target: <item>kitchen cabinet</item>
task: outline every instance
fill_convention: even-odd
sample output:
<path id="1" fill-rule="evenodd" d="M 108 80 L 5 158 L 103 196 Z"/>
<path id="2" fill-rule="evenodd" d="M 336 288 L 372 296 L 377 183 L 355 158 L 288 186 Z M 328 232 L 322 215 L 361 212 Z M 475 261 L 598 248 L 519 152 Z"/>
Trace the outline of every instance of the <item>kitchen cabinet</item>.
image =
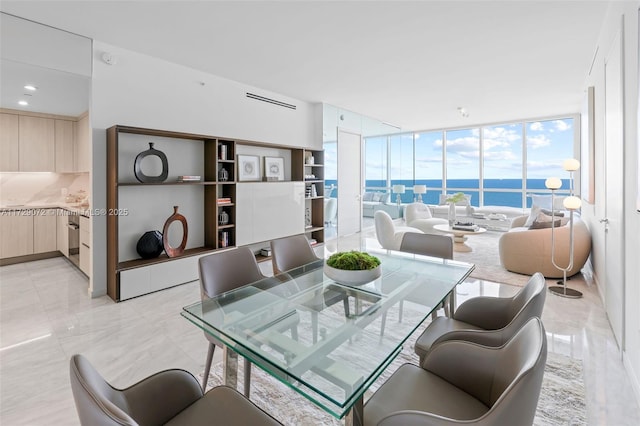
<path id="1" fill-rule="evenodd" d="M 68 217 L 66 214 L 66 210 L 58 209 L 58 214 L 56 218 L 57 228 L 57 250 L 61 252 L 65 257 L 69 258 L 69 245 L 68 222 Z"/>
<path id="2" fill-rule="evenodd" d="M 76 159 L 75 169 L 79 172 L 89 172 L 91 169 L 91 151 L 90 147 L 91 135 L 91 131 L 88 113 L 85 113 L 76 123 L 75 153 Z"/>
<path id="3" fill-rule="evenodd" d="M 55 124 L 53 119 L 21 115 L 19 118 L 19 167 L 20 171 L 31 172 L 55 172 Z"/>
<path id="4" fill-rule="evenodd" d="M 0 172 L 10 172 L 19 171 L 19 122 L 18 115 L 12 114 L 0 113 Z"/>
<path id="5" fill-rule="evenodd" d="M 91 256 L 91 240 L 90 219 L 84 216 L 80 216 L 79 225 L 80 223 L 79 248 L 79 266 L 81 270 L 85 275 L 90 276 Z"/>
<path id="6" fill-rule="evenodd" d="M 0 258 L 7 258 L 26 255 L 33 254 L 34 250 L 33 241 L 33 217 L 28 215 L 21 215 L 19 211 L 5 211 L 0 218 L 0 233 L 2 237 L 0 240 Z"/>
<path id="7" fill-rule="evenodd" d="M 44 209 L 40 211 L 46 214 L 33 216 L 33 254 L 51 252 L 57 250 L 57 225 L 55 213 L 56 209 Z"/>
<path id="8" fill-rule="evenodd" d="M 76 123 L 72 121 L 56 119 L 54 123 L 55 131 L 55 172 L 76 172 L 76 164 L 75 131 Z"/>

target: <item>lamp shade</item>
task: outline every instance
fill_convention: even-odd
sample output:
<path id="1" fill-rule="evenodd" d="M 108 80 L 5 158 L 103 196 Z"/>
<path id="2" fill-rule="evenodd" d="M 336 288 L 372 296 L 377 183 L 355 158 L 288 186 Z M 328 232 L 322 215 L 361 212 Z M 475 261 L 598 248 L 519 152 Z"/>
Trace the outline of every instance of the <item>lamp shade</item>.
<path id="1" fill-rule="evenodd" d="M 546 178 L 545 184 L 546 188 L 553 190 L 555 190 L 560 189 L 562 185 L 562 181 L 559 178 L 555 177 L 551 177 L 547 179 Z"/>
<path id="2" fill-rule="evenodd" d="M 566 209 L 571 210 L 575 210 L 580 209 L 581 205 L 581 199 L 575 196 L 568 196 L 563 200 L 563 204 Z"/>
<path id="3" fill-rule="evenodd" d="M 424 194 L 427 192 L 427 188 L 426 185 L 414 185 L 413 188 L 413 192 L 416 194 Z"/>
<path id="4" fill-rule="evenodd" d="M 572 158 L 568 159 L 563 162 L 563 166 L 564 170 L 571 172 L 577 171 L 580 167 L 580 162 L 576 159 Z"/>
<path id="5" fill-rule="evenodd" d="M 405 185 L 398 184 L 400 185 L 393 185 L 392 190 L 394 193 L 399 194 L 404 194 L 405 192 Z"/>

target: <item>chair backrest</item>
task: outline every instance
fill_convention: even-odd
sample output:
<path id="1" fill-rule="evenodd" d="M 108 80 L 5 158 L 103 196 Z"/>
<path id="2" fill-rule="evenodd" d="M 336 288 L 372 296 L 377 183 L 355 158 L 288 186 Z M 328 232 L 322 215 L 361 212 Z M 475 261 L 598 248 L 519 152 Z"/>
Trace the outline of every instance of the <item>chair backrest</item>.
<path id="1" fill-rule="evenodd" d="M 512 424 L 514 419 L 518 419 L 519 424 L 533 424 L 542 384 L 547 355 L 547 347 L 545 330 L 539 318 L 535 317 L 529 319 L 507 343 L 499 349 L 500 353 L 495 369 L 489 402 L 490 410 L 485 416 L 486 424 Z"/>
<path id="2" fill-rule="evenodd" d="M 431 211 L 428 206 L 423 203 L 412 203 L 407 205 L 404 212 L 406 224 L 410 226 L 411 222 L 418 219 L 428 219 L 432 218 Z"/>
<path id="3" fill-rule="evenodd" d="M 546 296 L 546 285 L 544 277 L 541 273 L 537 272 L 530 278 L 525 286 L 512 298 L 512 302 L 509 308 L 511 320 L 507 326 L 505 335 L 513 335 L 528 321 L 533 317 L 541 318 Z"/>
<path id="4" fill-rule="evenodd" d="M 410 232 L 406 232 L 403 237 L 401 242 L 400 251 L 416 254 L 437 257 L 445 259 L 453 259 L 453 239 L 449 236 L 443 235 L 429 234 Z"/>
<path id="5" fill-rule="evenodd" d="M 275 275 L 304 265 L 318 260 L 305 235 L 301 234 L 270 241 L 272 260 L 272 264 Z"/>
<path id="6" fill-rule="evenodd" d="M 73 355 L 70 362 L 70 376 L 72 392 L 81 425 L 138 425 L 125 410 L 127 406 L 123 392 L 110 386 L 93 367 L 86 358 L 80 355 Z"/>
<path id="7" fill-rule="evenodd" d="M 329 222 L 333 221 L 337 213 L 337 199 L 335 198 L 325 198 L 324 203 L 324 220 L 325 222 Z"/>
<path id="8" fill-rule="evenodd" d="M 395 232 L 395 227 L 391 218 L 389 214 L 381 210 L 379 210 L 374 213 L 374 219 L 376 235 L 378 241 L 382 247 L 388 249 L 394 246 L 395 242 L 394 238 Z"/>
<path id="9" fill-rule="evenodd" d="M 221 252 L 199 258 L 199 270 L 202 295 L 204 299 L 206 296 L 211 298 L 223 293 L 245 285 L 265 278 L 260 270 L 254 255 L 248 247 L 241 247 L 234 249 Z"/>

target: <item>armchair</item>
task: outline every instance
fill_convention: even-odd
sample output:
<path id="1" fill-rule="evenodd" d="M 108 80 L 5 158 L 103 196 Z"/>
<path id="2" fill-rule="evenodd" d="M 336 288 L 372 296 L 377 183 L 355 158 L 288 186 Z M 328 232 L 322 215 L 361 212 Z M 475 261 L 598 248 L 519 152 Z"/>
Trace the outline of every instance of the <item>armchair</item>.
<path id="1" fill-rule="evenodd" d="M 72 355 L 70 362 L 70 372 L 71 388 L 81 425 L 181 425 L 213 424 L 234 425 L 277 425 L 281 424 L 236 391 L 226 386 L 215 387 L 205 394 L 193 375 L 186 371 L 177 369 L 167 370 L 152 375 L 125 389 L 116 389 L 103 379 L 86 358 L 80 355 Z"/>
<path id="2" fill-rule="evenodd" d="M 383 248 L 389 250 L 399 250 L 405 233 L 408 232 L 423 232 L 417 228 L 407 227 L 396 227 L 394 224 L 392 219 L 389 214 L 383 211 L 376 211 L 374 215 L 374 219 L 376 234 L 376 238 Z"/>
<path id="3" fill-rule="evenodd" d="M 546 284 L 543 275 L 537 272 L 531 277 L 526 285 L 517 294 L 510 298 L 490 297 L 478 297 L 470 299 L 461 304 L 451 317 L 438 317 L 430 323 L 422 334 L 417 340 L 414 347 L 422 362 L 435 344 L 447 340 L 462 340 L 488 346 L 496 347 L 500 346 L 510 339 L 531 317 L 541 317 L 546 295 Z"/>
<path id="4" fill-rule="evenodd" d="M 432 233 L 436 234 L 433 229 L 434 225 L 441 224 L 448 224 L 448 219 L 434 218 L 433 219 L 431 211 L 428 206 L 422 203 L 413 203 L 406 206 L 404 215 L 407 226 L 413 227 L 419 229 L 425 233 Z"/>
<path id="5" fill-rule="evenodd" d="M 502 347 L 494 348 L 463 341 L 447 341 L 436 345 L 419 366 L 408 364 L 403 365 L 377 390 L 364 407 L 364 424 L 384 426 L 449 425 L 532 425 L 534 418 L 542 383 L 547 353 L 546 338 L 543 325 L 539 318 L 532 318 Z"/>

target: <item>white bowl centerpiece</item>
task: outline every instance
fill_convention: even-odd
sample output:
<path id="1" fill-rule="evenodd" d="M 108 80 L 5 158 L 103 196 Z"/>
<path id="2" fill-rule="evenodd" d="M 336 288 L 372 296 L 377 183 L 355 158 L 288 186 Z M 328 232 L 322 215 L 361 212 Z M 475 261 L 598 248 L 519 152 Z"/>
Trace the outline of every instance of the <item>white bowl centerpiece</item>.
<path id="1" fill-rule="evenodd" d="M 362 285 L 375 280 L 381 275 L 380 259 L 365 252 L 353 251 L 348 252 L 339 252 L 334 254 L 328 258 L 324 266 L 324 272 L 326 276 L 341 284 L 350 285 Z"/>

